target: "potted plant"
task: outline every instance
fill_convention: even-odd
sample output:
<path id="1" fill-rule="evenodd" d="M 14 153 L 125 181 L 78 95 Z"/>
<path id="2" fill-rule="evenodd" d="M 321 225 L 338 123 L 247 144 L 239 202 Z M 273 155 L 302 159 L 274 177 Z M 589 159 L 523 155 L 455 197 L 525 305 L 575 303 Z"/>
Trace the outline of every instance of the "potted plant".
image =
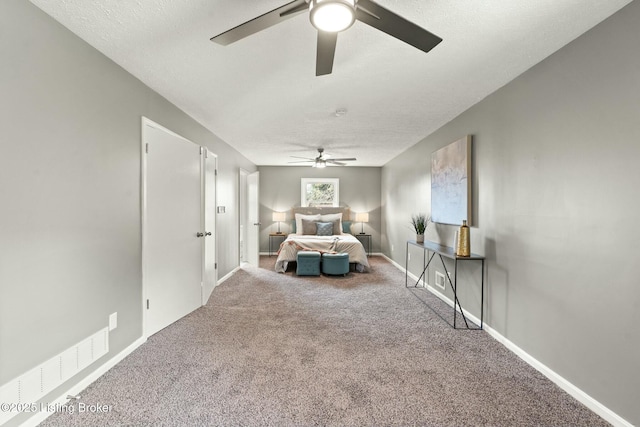
<path id="1" fill-rule="evenodd" d="M 425 214 L 420 213 L 412 215 L 412 220 L 411 222 L 415 231 L 416 235 L 416 242 L 420 243 L 424 243 L 424 234 L 428 225 L 430 218 Z"/>

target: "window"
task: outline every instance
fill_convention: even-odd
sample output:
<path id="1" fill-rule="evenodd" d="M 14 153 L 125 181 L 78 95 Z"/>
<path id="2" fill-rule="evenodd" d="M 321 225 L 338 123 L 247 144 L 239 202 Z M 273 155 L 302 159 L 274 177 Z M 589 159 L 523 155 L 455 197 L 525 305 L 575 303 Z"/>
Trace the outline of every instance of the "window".
<path id="1" fill-rule="evenodd" d="M 315 207 L 330 206 L 335 207 L 339 206 L 339 179 L 335 178 L 301 178 L 301 206 L 306 207 Z"/>

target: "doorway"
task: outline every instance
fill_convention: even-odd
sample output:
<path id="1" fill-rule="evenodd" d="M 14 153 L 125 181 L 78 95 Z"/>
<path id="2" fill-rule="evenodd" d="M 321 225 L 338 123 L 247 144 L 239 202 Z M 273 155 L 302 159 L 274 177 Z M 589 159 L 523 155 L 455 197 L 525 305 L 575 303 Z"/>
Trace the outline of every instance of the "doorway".
<path id="1" fill-rule="evenodd" d="M 240 226 L 239 241 L 240 253 L 239 257 L 240 265 L 247 263 L 257 267 L 259 264 L 259 249 L 260 227 L 261 225 L 259 217 L 259 171 L 251 173 L 240 168 L 239 177 L 239 201 L 240 205 L 239 214 L 239 222 Z"/>

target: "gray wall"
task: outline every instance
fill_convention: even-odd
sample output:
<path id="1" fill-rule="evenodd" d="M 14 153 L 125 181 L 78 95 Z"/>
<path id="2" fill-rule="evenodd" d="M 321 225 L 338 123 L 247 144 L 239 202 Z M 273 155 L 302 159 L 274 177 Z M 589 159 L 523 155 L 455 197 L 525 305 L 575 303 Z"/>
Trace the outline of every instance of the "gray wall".
<path id="1" fill-rule="evenodd" d="M 272 222 L 272 211 L 288 211 L 288 220 L 292 219 L 290 209 L 295 206 L 300 206 L 301 200 L 301 178 L 339 178 L 340 205 L 351 207 L 351 212 L 369 212 L 369 222 L 364 224 L 365 233 L 372 234 L 372 252 L 380 252 L 380 244 L 381 216 L 380 210 L 381 192 L 381 167 L 329 167 L 322 169 L 308 167 L 288 167 L 260 166 L 260 221 L 262 225 L 260 239 L 260 250 L 264 252 L 268 251 L 268 234 L 277 231 L 277 223 Z M 354 223 L 351 230 L 355 233 L 359 233 L 361 229 L 361 223 Z M 290 223 L 282 224 L 280 228 L 284 232 L 290 232 Z"/>
<path id="2" fill-rule="evenodd" d="M 383 167 L 383 251 L 404 266 L 405 240 L 412 237 L 404 225 L 415 206 L 430 208 L 430 153 L 470 133 L 474 136 L 473 166 L 474 226 L 471 230 L 473 251 L 488 256 L 486 319 L 491 327 L 601 403 L 634 425 L 640 425 L 640 409 L 638 405 L 640 345 L 636 326 L 640 323 L 639 257 L 635 249 L 640 239 L 637 214 L 640 210 L 637 187 L 640 182 L 640 57 L 636 50 L 640 39 L 640 3 L 635 2 L 473 107 Z M 439 226 L 430 229 L 426 238 L 451 245 L 455 227 Z M 470 284 L 478 286 L 471 271 L 464 271 Z M 465 295 L 469 303 L 477 302 L 473 295 Z"/>
<path id="3" fill-rule="evenodd" d="M 142 335 L 141 237 L 140 218 L 140 156 L 141 116 L 145 116 L 199 144 L 205 145 L 219 156 L 218 202 L 227 207 L 227 213 L 218 217 L 219 243 L 219 278 L 232 271 L 238 264 L 238 167 L 255 171 L 254 165 L 178 109 L 28 2 L 21 0 L 3 0 L 0 4 L 0 130 L 0 195 L 2 202 L 0 219 L 0 386 L 107 325 L 108 315 L 118 311 L 118 328 L 111 333 L 110 357 L 121 351 Z"/>

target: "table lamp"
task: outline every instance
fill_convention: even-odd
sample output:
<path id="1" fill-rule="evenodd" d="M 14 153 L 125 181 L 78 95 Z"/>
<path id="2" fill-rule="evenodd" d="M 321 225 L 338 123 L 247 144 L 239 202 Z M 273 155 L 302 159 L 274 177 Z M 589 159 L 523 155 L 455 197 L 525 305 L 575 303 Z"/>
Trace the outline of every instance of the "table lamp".
<path id="1" fill-rule="evenodd" d="M 364 212 L 362 213 L 356 213 L 355 217 L 355 221 L 361 223 L 361 230 L 360 234 L 365 234 L 364 231 L 364 223 L 369 221 L 369 214 L 368 212 Z"/>
<path id="2" fill-rule="evenodd" d="M 286 220 L 286 212 L 273 212 L 272 217 L 272 218 L 274 222 L 278 222 L 278 230 L 276 234 L 282 234 L 281 230 L 280 229 L 280 223 Z"/>

